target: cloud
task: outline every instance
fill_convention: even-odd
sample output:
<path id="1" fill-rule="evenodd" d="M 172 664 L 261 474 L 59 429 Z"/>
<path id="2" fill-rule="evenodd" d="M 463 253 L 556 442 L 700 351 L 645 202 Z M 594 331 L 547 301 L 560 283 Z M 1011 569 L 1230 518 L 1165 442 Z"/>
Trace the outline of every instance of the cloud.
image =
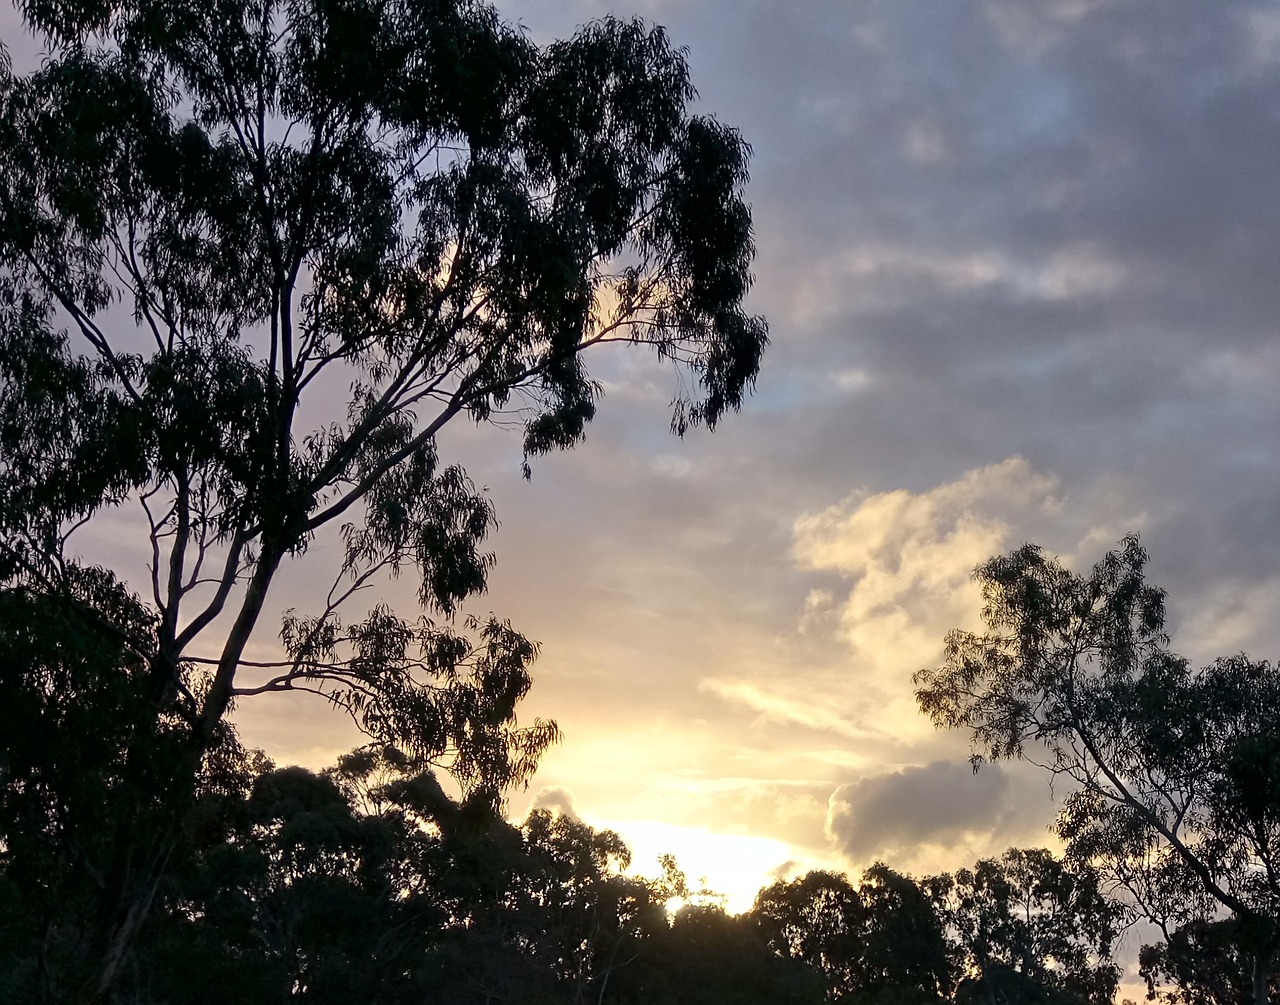
<path id="1" fill-rule="evenodd" d="M 767 878 L 769 882 L 789 882 L 802 871 L 802 864 L 794 859 L 788 859 L 769 872 Z"/>
<path id="2" fill-rule="evenodd" d="M 873 494 L 855 493 L 839 503 L 794 521 L 794 559 L 805 569 L 834 572 L 851 584 L 839 607 L 839 634 L 852 650 L 851 684 L 862 691 L 868 716 L 897 728 L 916 719 L 910 677 L 918 669 L 937 662 L 945 634 L 952 628 L 973 626 L 980 606 L 979 594 L 970 577 L 975 566 L 1006 549 L 1016 537 L 1055 519 L 1061 511 L 1056 478 L 1036 471 L 1022 458 L 1012 458 L 968 473 L 957 480 L 917 493 L 901 490 Z M 778 700 L 774 713 L 800 719 L 799 712 Z M 920 721 L 914 728 L 922 732 L 930 727 Z M 811 718 L 825 714 L 816 709 L 807 713 Z"/>
<path id="3" fill-rule="evenodd" d="M 764 834 L 787 841 L 793 847 L 819 854 L 826 849 L 827 843 L 823 827 L 830 784 L 798 779 L 763 778 L 745 779 L 709 779 L 697 788 L 698 807 L 691 812 L 690 821 L 712 829 L 728 832 Z"/>
<path id="4" fill-rule="evenodd" d="M 887 851 L 924 844 L 949 845 L 973 831 L 990 831 L 1008 795 L 1008 780 L 997 765 L 975 774 L 967 764 L 938 760 L 928 765 L 865 778 L 837 789 L 829 800 L 828 829 L 842 851 L 853 859 L 864 860 Z"/>
<path id="5" fill-rule="evenodd" d="M 903 489 L 875 494 L 856 492 L 842 502 L 817 513 L 803 515 L 794 522 L 795 555 L 801 564 L 812 569 L 829 569 L 860 578 L 883 571 L 909 575 L 917 583 L 951 575 L 936 568 L 941 551 L 953 557 L 945 563 L 947 567 L 976 554 L 978 559 L 1007 532 L 1010 516 L 1032 509 L 1058 510 L 1056 478 L 1034 471 L 1024 458 L 1014 457 L 993 465 L 968 472 L 959 479 L 916 494 Z"/>
<path id="6" fill-rule="evenodd" d="M 832 707 L 827 699 L 808 693 L 803 696 L 789 695 L 778 684 L 768 687 L 748 681 L 712 677 L 700 681 L 699 688 L 758 713 L 761 720 L 798 726 L 813 730 L 833 733 L 853 739 L 876 738 L 880 733 L 858 726 Z"/>
<path id="7" fill-rule="evenodd" d="M 1188 654 L 1196 663 L 1206 663 L 1215 658 L 1246 650 L 1256 657 L 1272 655 L 1266 651 L 1274 643 L 1276 611 L 1280 603 L 1280 575 L 1258 582 L 1248 582 L 1236 579 L 1220 582 L 1200 596 L 1194 608 L 1184 604 L 1187 614 L 1174 641 L 1176 649 Z"/>
<path id="8" fill-rule="evenodd" d="M 900 868 L 921 867 L 937 869 L 949 862 L 960 864 L 1028 840 L 1044 844 L 1044 828 L 1052 815 L 1044 778 L 1010 770 L 998 764 L 986 764 L 975 774 L 967 762 L 942 760 L 889 773 L 868 776 L 835 789 L 828 803 L 827 832 L 838 850 L 850 860 L 863 865 L 880 858 Z"/>
<path id="9" fill-rule="evenodd" d="M 717 669 L 701 675 L 697 691 L 754 716 L 749 724 L 753 738 L 771 736 L 802 750 L 824 733 L 823 744 L 843 743 L 856 763 L 908 763 L 922 758 L 923 745 L 934 745 L 934 730 L 915 707 L 912 674 L 940 662 L 945 635 L 953 628 L 979 628 L 980 595 L 971 578 L 975 566 L 1028 540 L 1039 542 L 1071 563 L 1079 553 L 1090 561 L 1143 522 L 1102 486 L 1084 486 L 1068 508 L 1060 480 L 1015 456 L 921 491 L 854 492 L 839 503 L 807 512 L 792 521 L 790 558 L 799 572 L 791 625 L 767 641 L 747 633 L 752 645 L 738 648 L 741 660 L 720 660 Z"/>
<path id="10" fill-rule="evenodd" d="M 1080 20 L 1103 9 L 1116 0 L 985 0 L 983 8 L 1003 39 L 1011 48 L 1038 52 L 1057 42 Z"/>
<path id="11" fill-rule="evenodd" d="M 535 795 L 529 810 L 543 809 L 548 810 L 555 814 L 562 815 L 574 820 L 580 819 L 575 807 L 575 801 L 573 793 L 567 788 L 562 786 L 548 786 L 539 790 Z"/>

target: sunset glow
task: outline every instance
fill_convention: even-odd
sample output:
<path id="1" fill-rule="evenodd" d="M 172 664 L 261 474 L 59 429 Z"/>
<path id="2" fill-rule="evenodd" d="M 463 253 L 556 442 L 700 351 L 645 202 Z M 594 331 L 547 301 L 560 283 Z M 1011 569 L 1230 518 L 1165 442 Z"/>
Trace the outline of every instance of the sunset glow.
<path id="1" fill-rule="evenodd" d="M 47 949 L 73 943 L 118 967 L 174 862 L 204 883 L 198 800 L 240 799 L 236 853 L 265 840 L 258 889 L 235 903 L 274 904 L 357 857 L 353 805 L 375 806 L 436 852 L 475 840 L 474 874 L 451 861 L 422 870 L 474 885 L 491 916 L 548 905 L 576 883 L 597 892 L 591 835 L 614 830 L 631 850 L 630 877 L 658 875 L 661 854 L 688 876 L 692 903 L 747 913 L 765 888 L 819 870 L 848 874 L 851 891 L 877 862 L 894 873 L 849 896 L 951 912 L 948 939 L 971 920 L 949 876 L 913 901 L 890 887 L 971 867 L 1015 849 L 1062 850 L 1094 837 L 1114 872 L 1069 879 L 1071 893 L 1151 918 L 1151 888 L 1185 882 L 1185 913 L 1243 987 L 1243 920 L 1270 918 L 1270 970 L 1255 965 L 1240 1001 L 1280 998 L 1280 711 L 1268 703 L 1280 643 L 1280 10 L 1270 0 L 500 0 L 486 5 L 385 3 L 360 21 L 373 37 L 435 22 L 435 8 L 475 18 L 474 35 L 341 49 L 344 27 L 281 5 L 212 57 L 195 28 L 175 44 L 194 67 L 300 61 L 296 79 L 187 95 L 180 71 L 14 82 L 58 63 L 61 29 L 32 31 L 32 17 L 90 22 L 96 5 L 0 4 L 0 600 L 82 602 L 114 641 L 49 619 L 50 653 L 29 642 L 43 624 L 20 605 L 0 641 L 29 662 L 34 696 L 13 729 L 61 764 L 78 764 L 71 733 L 107 751 L 74 782 L 88 835 L 109 845 L 83 889 L 119 886 L 103 933 L 41 921 L 41 976 Z M 21 814 L 48 815 L 47 833 L 23 848 L 67 847 L 82 856 L 61 804 L 42 787 L 58 764 L 0 780 Z M 1216 889 L 1186 832 L 1225 821 L 1259 845 L 1219 855 L 1234 870 Z M 566 873 L 501 891 L 535 822 Z M 126 1 L 83 30 L 189 30 Z M 89 729 L 59 675 L 67 665 L 106 708 L 123 713 Z M 1136 961 L 1145 928 L 1116 944 L 1122 995 L 1143 995 Z M 363 775 L 328 770 L 375 735 L 386 757 Z M 289 814 L 334 839 L 294 864 Z M 580 964 L 575 1000 L 605 998 L 609 967 Z M 115 788 L 185 767 L 112 817 Z M 463 933 L 480 924 L 446 896 L 422 913 Z M 36 855 L 28 894 L 73 904 Z M 525 946 L 527 917 L 494 923 L 498 947 Z M 219 907 L 174 899 L 170 917 L 201 926 Z M 742 933 L 687 911 L 708 946 Z M 159 229 L 189 211 L 193 221 L 152 242 L 132 192 Z M 1205 811 L 1197 773 L 1216 771 L 1223 796 Z M 256 104 L 212 128 L 233 91 Z M 105 1002 L 115 973 L 75 977 Z M 498 979 L 467 991 L 521 1001 Z M 336 163 L 322 185 L 310 176 L 262 179 Z"/>

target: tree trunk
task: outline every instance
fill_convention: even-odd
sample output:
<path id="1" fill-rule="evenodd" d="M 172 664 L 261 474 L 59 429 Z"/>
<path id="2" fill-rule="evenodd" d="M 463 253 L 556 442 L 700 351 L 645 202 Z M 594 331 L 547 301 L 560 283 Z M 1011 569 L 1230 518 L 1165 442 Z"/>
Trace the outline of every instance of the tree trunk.
<path id="1" fill-rule="evenodd" d="M 1252 997 L 1253 1005 L 1269 1005 L 1270 966 L 1268 961 L 1264 961 L 1260 954 L 1254 957 L 1252 972 Z"/>
<path id="2" fill-rule="evenodd" d="M 125 808 L 117 819 L 114 858 L 95 936 L 96 959 L 92 976 L 80 994 L 80 1005 L 95 1005 L 105 1000 L 119 977 L 122 964 L 147 917 L 169 861 L 181 837 L 183 821 L 192 806 L 205 755 L 231 699 L 235 673 L 244 648 L 254 628 L 280 558 L 279 551 L 261 557 L 227 640 L 205 707 L 192 727 L 185 755 L 168 768 L 172 773 L 162 781 L 163 793 L 147 792 L 147 784 L 153 784 L 157 765 L 145 763 L 155 752 L 146 750 L 147 730 L 155 727 L 156 717 L 139 724 L 126 768 Z M 148 798 L 164 806 L 159 821 L 147 811 Z M 140 837 L 150 843 L 139 856 L 136 843 Z M 164 692 L 157 696 L 155 716 L 159 716 Z"/>
<path id="3" fill-rule="evenodd" d="M 174 845 L 173 839 L 166 836 L 160 839 L 162 846 L 155 849 L 142 870 L 130 880 L 116 900 L 116 910 L 100 931 L 97 941 L 99 948 L 93 975 L 82 990 L 78 1000 L 83 1005 L 94 1005 L 105 1000 L 119 976 L 121 967 L 132 944 L 146 919 Z"/>
<path id="4" fill-rule="evenodd" d="M 204 746 L 193 736 L 185 754 L 168 767 L 172 773 L 161 782 L 161 792 L 147 789 L 155 783 L 154 773 L 148 779 L 146 766 L 139 764 L 155 751 L 133 750 L 124 788 L 119 794 L 111 868 L 101 895 L 93 942 L 95 955 L 91 975 L 82 988 L 77 1001 L 84 1005 L 94 1005 L 105 1000 L 113 989 L 129 951 L 148 916 L 171 859 L 181 839 L 184 820 L 194 803 L 196 782 L 204 755 Z M 156 803 L 164 808 L 157 815 Z"/>

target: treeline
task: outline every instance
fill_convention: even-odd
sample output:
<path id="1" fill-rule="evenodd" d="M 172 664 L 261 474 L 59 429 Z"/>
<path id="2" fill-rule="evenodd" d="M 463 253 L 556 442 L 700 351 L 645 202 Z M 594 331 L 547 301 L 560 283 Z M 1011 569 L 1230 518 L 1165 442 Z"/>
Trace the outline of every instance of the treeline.
<path id="1" fill-rule="evenodd" d="M 543 1003 L 859 1002 L 868 1005 L 1081 1005 L 1113 1001 L 1120 975 L 1112 956 L 1118 932 L 1136 918 L 1156 925 L 1160 938 L 1139 953 L 1150 996 L 1170 1005 L 1265 1005 L 1277 991 L 1280 813 L 1280 669 L 1239 655 L 1197 670 L 1167 649 L 1162 592 L 1144 582 L 1145 552 L 1130 538 L 1088 573 L 1072 574 L 1031 546 L 980 567 L 989 633 L 950 635 L 945 665 L 918 675 L 920 705 L 941 724 L 969 728 L 979 762 L 1047 747 L 1053 772 L 1069 783 L 1056 825 L 1065 856 L 1016 849 L 953 874 L 913 879 L 879 863 L 855 880 L 820 871 L 761 890 L 751 911 L 734 917 L 690 888 L 672 859 L 654 880 L 634 876 L 624 841 L 569 816 L 536 811 L 519 827 L 504 818 L 504 794 L 530 777 L 555 726 L 516 727 L 515 709 L 528 688 L 533 647 L 501 622 L 470 623 L 471 635 L 425 625 L 417 692 L 367 704 L 371 715 L 413 714 L 423 731 L 416 752 L 377 739 L 322 773 L 274 765 L 220 721 L 197 759 L 175 687 L 152 699 L 153 665 L 131 641 L 155 630 L 156 618 L 105 569 L 74 569 L 62 594 L 14 582 L 0 589 L 0 666 L 7 672 L 0 709 L 0 1002 L 110 1002 L 119 1005 L 244 1002 Z M 358 638 L 361 652 L 389 643 L 401 623 L 377 612 Z M 180 683 L 198 699 L 213 683 L 193 662 Z"/>
<path id="2" fill-rule="evenodd" d="M 524 465 L 582 439 L 603 391 L 588 364 L 607 351 L 645 348 L 673 370 L 672 431 L 714 427 L 741 406 L 759 371 L 769 326 L 745 308 L 755 247 L 745 190 L 749 145 L 735 130 L 697 111 L 685 53 L 658 28 L 608 17 L 543 46 L 480 0 L 124 0 L 19 4 L 30 42 L 48 50 L 38 69 L 18 73 L 0 45 L 0 1002 L 523 1002 L 928 1000 L 1105 1001 L 1116 981 L 1109 955 L 1118 918 L 1088 873 L 1029 852 L 917 883 L 878 866 L 855 882 L 818 873 L 768 890 L 741 919 L 702 904 L 666 917 L 679 872 L 646 883 L 624 873 L 625 846 L 566 818 L 536 815 L 521 829 L 502 821 L 502 793 L 530 778 L 557 728 L 516 721 L 537 647 L 504 621 L 456 618 L 486 587 L 495 508 L 438 438 L 451 424 L 523 422 Z M 1239 655 L 1196 669 L 1168 647 L 1162 592 L 1144 580 L 1145 553 L 1133 538 L 1080 575 L 1030 545 L 980 566 L 985 631 L 949 635 L 944 664 L 917 676 L 919 706 L 940 727 L 967 732 L 975 761 L 1028 758 L 1049 769 L 1067 793 L 1056 826 L 1067 856 L 1161 932 L 1142 960 L 1154 992 L 1191 1005 L 1267 1005 L 1280 966 L 1280 668 Z M 239 746 L 227 719 L 236 704 L 264 694 L 319 695 L 348 714 L 374 745 L 322 775 L 274 767 Z M 311 609 L 285 611 L 274 652 L 250 649 L 271 636 L 283 568 L 313 584 Z M 421 610 L 359 609 L 356 600 L 391 574 L 410 578 Z M 85 527 L 91 555 L 107 540 L 121 570 L 85 563 Z"/>
<path id="3" fill-rule="evenodd" d="M 1118 973 L 1110 959 L 1120 911 L 1101 895 L 1094 872 L 1069 868 L 1047 852 L 1015 850 L 970 869 L 916 881 L 878 863 L 856 880 L 821 871 L 763 889 L 750 912 L 729 916 L 713 897 L 692 891 L 672 858 L 656 879 L 632 875 L 629 850 L 619 836 L 561 813 L 536 810 L 518 827 L 506 822 L 490 791 L 453 799 L 432 770 L 419 770 L 395 748 L 369 747 L 349 754 L 324 773 L 274 765 L 261 753 L 244 751 L 228 734 L 199 795 L 115 988 L 114 1001 L 136 1003 L 312 1002 L 317 1003 L 673 1003 L 972 1002 L 1110 1002 Z M 93 851 L 62 844 L 62 859 L 38 854 L 60 846 L 57 821 L 43 839 L 9 845 L 0 860 L 0 1000 L 18 1002 L 68 998 L 91 968 L 97 951 L 83 911 L 92 909 L 94 876 L 77 857 Z"/>

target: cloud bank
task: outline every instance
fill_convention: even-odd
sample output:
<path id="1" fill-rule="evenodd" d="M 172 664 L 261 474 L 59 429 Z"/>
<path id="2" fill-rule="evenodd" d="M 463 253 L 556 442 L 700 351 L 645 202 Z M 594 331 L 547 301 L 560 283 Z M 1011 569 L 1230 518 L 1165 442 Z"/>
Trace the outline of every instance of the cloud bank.
<path id="1" fill-rule="evenodd" d="M 1028 842 L 1043 845 L 1047 839 L 1046 824 L 1052 815 L 1045 779 L 990 763 L 975 773 L 966 761 L 940 760 L 923 765 L 866 777 L 835 789 L 828 803 L 827 830 L 837 849 L 848 859 L 863 866 L 879 858 L 903 869 L 920 865 L 936 869 L 940 863 L 970 864 L 979 856 L 997 853 L 1007 847 Z"/>

